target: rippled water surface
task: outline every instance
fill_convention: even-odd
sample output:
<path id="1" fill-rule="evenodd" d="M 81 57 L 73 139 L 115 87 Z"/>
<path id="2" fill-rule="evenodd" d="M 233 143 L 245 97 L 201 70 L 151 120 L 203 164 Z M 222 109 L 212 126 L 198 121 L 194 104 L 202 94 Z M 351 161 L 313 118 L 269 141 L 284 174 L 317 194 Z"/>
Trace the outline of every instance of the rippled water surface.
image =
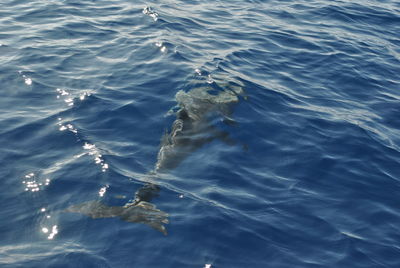
<path id="1" fill-rule="evenodd" d="M 3 0 L 0 4 L 0 203 L 0 267 L 363 267 L 400 267 L 400 10 L 399 1 L 327 1 L 258 1 L 254 0 L 212 1 L 45 0 Z M 233 87 L 243 91 L 227 113 L 206 115 L 211 130 L 228 134 L 229 139 L 213 139 L 192 149 L 175 167 L 160 175 L 148 175 L 155 167 L 163 133 L 170 130 L 179 109 L 178 92 L 193 92 L 197 89 L 224 91 Z M 72 205 L 93 200 L 112 206 L 121 206 L 134 199 L 134 193 L 149 181 L 150 177 L 160 188 L 159 196 L 150 201 L 159 209 L 169 214 L 166 236 L 144 224 L 127 222 L 117 218 L 92 218 L 65 210 Z"/>

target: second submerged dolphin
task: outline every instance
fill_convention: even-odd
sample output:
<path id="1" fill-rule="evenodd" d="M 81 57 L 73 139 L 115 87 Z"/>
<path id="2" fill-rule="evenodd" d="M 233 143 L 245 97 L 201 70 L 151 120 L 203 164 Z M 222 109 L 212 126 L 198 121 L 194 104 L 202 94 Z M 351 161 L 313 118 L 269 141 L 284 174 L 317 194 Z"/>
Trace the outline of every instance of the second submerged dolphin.
<path id="1" fill-rule="evenodd" d="M 141 201 L 133 206 L 128 205 L 124 206 L 108 206 L 99 201 L 90 201 L 75 205 L 71 206 L 65 210 L 68 212 L 73 212 L 83 214 L 90 217 L 95 219 L 100 218 L 105 218 L 118 217 L 123 220 L 128 222 L 141 223 L 146 224 L 159 231 L 166 235 L 167 235 L 166 227 L 162 224 L 168 224 L 168 214 L 158 209 L 152 204 L 145 201 Z"/>

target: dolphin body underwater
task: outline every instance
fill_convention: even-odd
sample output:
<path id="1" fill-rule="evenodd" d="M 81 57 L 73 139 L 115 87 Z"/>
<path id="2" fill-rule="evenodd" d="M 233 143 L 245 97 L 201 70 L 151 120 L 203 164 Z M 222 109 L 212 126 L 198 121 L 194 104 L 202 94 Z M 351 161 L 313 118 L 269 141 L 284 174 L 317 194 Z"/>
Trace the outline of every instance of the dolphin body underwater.
<path id="1" fill-rule="evenodd" d="M 177 106 L 176 117 L 169 132 L 167 130 L 162 139 L 154 170 L 149 173 L 153 176 L 157 176 L 157 174 L 166 172 L 176 167 L 188 156 L 193 152 L 204 145 L 218 138 L 231 146 L 235 143 L 229 136 L 227 132 L 217 129 L 213 124 L 212 119 L 221 119 L 227 124 L 234 122 L 230 117 L 233 105 L 238 103 L 241 97 L 246 98 L 243 91 L 243 84 L 237 80 L 227 82 L 226 77 L 222 77 L 226 79 L 213 78 L 213 82 L 195 81 L 192 89 L 188 92 L 181 90 L 177 92 L 175 97 L 178 104 Z M 83 214 L 95 219 L 100 218 L 118 217 L 125 221 L 146 224 L 166 235 L 168 234 L 164 225 L 169 223 L 168 218 L 168 214 L 158 209 L 153 204 L 149 203 L 152 199 L 158 195 L 159 190 L 159 186 L 153 183 L 147 183 L 136 191 L 134 201 L 128 203 L 123 206 L 109 206 L 104 204 L 98 200 L 90 201 L 68 207 L 65 211 Z"/>

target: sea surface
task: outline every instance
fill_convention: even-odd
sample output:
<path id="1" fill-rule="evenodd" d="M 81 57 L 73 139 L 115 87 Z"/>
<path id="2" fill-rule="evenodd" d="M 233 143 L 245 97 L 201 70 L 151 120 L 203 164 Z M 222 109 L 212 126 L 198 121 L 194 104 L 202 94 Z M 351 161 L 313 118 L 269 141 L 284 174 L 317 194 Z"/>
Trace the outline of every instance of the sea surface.
<path id="1" fill-rule="evenodd" d="M 296 1 L 218 0 L 137 1 L 133 0 L 1 0 L 0 7 L 0 268 L 59 267 L 209 267 L 213 268 L 260 267 L 304 268 L 325 267 L 400 267 L 400 2 L 395 0 L 300 0 Z M 150 202 L 168 214 L 167 236 L 145 224 L 126 222 L 116 217 L 95 219 L 66 211 L 67 207 L 96 199 L 109 206 L 122 206 L 133 199 L 135 192 L 147 183 L 148 175 L 154 168 L 164 133 L 170 130 L 180 108 L 175 94 L 202 88 L 228 90 L 230 84 L 244 91 L 227 116 L 214 115 L 210 124 L 216 129 L 229 133 L 229 141 L 214 139 L 193 151 L 175 167 L 153 181 L 160 187 L 159 195 Z"/>

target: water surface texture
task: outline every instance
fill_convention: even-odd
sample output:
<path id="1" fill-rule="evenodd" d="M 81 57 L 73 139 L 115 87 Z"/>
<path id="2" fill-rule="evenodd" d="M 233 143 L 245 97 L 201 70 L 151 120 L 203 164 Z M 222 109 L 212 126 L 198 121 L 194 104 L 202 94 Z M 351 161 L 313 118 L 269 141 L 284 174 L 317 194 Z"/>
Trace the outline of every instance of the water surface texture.
<path id="1" fill-rule="evenodd" d="M 211 1 L 45 0 L 1 0 L 0 8 L 0 266 L 5 268 L 24 267 L 290 267 L 400 267 L 400 5 L 398 1 L 339 1 L 333 0 L 265 1 L 249 0 Z M 193 105 L 191 99 L 181 99 L 203 88 L 213 97 L 227 90 L 240 91 L 234 105 L 221 113 L 212 107 L 202 122 L 222 135 L 191 147 L 163 173 L 154 175 L 163 135 L 170 132 L 182 104 Z M 96 202 L 117 207 L 133 201 L 135 192 L 149 183 L 155 183 L 161 191 L 150 203 L 168 215 L 167 236 L 141 222 L 129 222 L 116 218 L 94 218 L 67 211 L 68 207 L 87 202 Z M 199 141 L 199 137 L 190 131 L 192 140 Z"/>

